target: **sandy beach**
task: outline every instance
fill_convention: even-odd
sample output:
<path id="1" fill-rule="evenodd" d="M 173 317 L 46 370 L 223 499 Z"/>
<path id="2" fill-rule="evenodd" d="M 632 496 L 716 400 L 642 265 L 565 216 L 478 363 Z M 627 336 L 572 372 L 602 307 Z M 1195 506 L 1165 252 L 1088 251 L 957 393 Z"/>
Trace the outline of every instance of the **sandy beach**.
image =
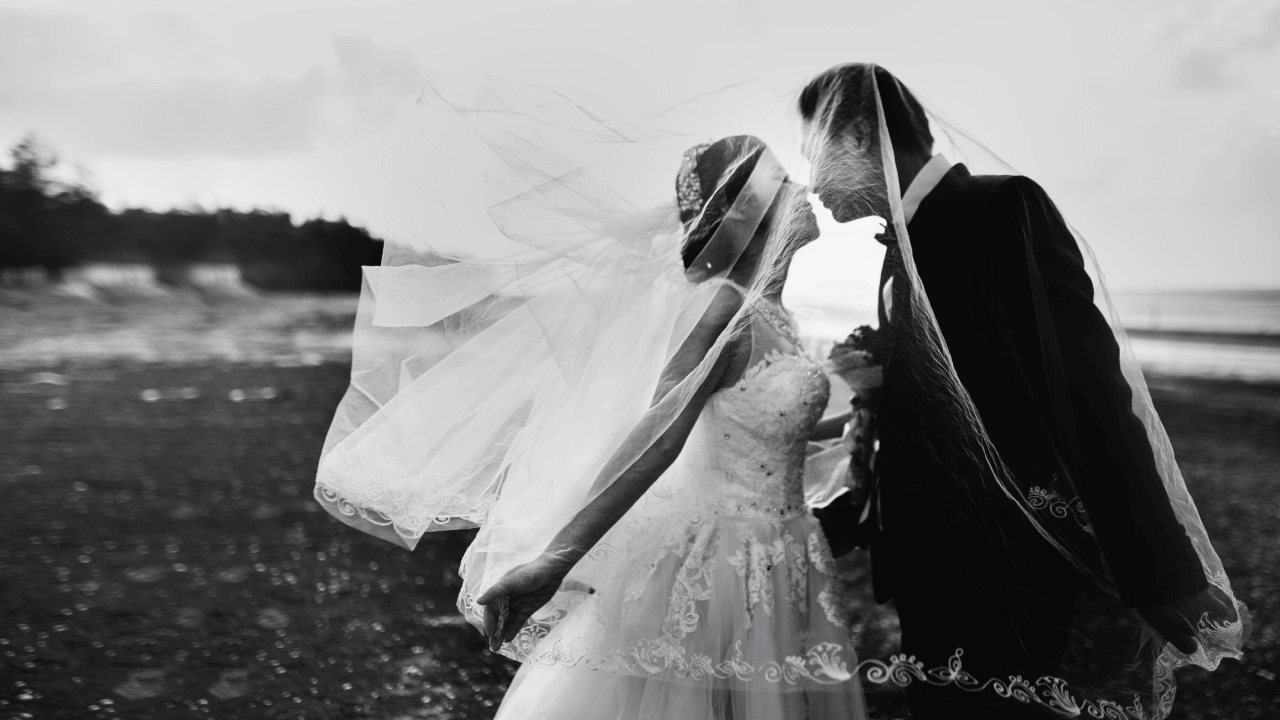
<path id="1" fill-rule="evenodd" d="M 412 554 L 350 530 L 325 515 L 310 498 L 312 475 L 333 408 L 350 374 L 344 337 L 355 298 L 290 296 L 233 300 L 127 298 L 92 305 L 0 305 L 0 485 L 8 500 L 0 506 L 0 650 L 7 682 L 0 690 L 0 717 L 163 718 L 482 718 L 491 716 L 514 669 L 511 663 L 486 651 L 478 633 L 461 623 L 453 604 L 459 584 L 455 569 L 470 537 L 465 532 L 430 535 Z M 1176 718 L 1271 718 L 1280 711 L 1280 384 L 1153 374 L 1150 384 L 1188 483 L 1237 593 L 1251 607 L 1255 629 L 1244 662 L 1226 661 L 1216 673 L 1180 671 Z M 881 656 L 896 640 L 894 612 L 871 602 L 866 557 L 855 554 L 841 563 L 861 656 Z M 900 691 L 868 684 L 875 718 L 906 717 Z"/>

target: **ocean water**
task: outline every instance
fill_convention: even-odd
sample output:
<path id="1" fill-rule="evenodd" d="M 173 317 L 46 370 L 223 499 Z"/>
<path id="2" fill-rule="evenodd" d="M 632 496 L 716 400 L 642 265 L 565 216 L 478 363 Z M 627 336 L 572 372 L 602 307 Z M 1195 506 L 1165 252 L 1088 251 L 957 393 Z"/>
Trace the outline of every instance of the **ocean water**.
<path id="1" fill-rule="evenodd" d="M 71 362 L 106 362 L 124 359 L 151 362 L 199 362 L 210 361 L 296 363 L 349 360 L 351 351 L 351 327 L 356 307 L 356 296 L 273 293 L 252 297 L 227 297 L 215 301 L 174 291 L 163 297 L 122 297 L 96 301 L 47 293 L 0 293 L 0 368 L 48 366 Z M 1148 373 L 1173 376 L 1223 378 L 1280 383 L 1280 291 L 1257 292 L 1201 292 L 1117 293 L 1113 298 L 1136 355 Z M 847 285 L 840 294 L 843 307 L 835 311 L 817 301 L 824 297 L 786 297 L 815 353 L 824 356 L 832 343 L 844 338 L 855 326 L 876 324 L 875 292 Z"/>
<path id="2" fill-rule="evenodd" d="M 1255 381 L 1280 382 L 1280 291 L 1186 291 L 1182 292 L 1142 292 L 1114 293 L 1112 300 L 1130 336 L 1135 353 L 1148 373 L 1167 375 L 1241 379 Z"/>
<path id="3" fill-rule="evenodd" d="M 1116 292 L 1111 297 L 1123 325 L 1129 333 L 1134 352 L 1147 373 L 1157 375 L 1235 379 L 1262 382 L 1280 382 L 1280 291 L 1182 291 L 1174 292 Z M 816 304 L 807 304 L 798 298 L 790 303 L 806 337 L 811 338 L 814 350 L 822 353 L 858 325 L 875 325 L 875 299 L 872 293 L 865 293 L 839 310 Z"/>
<path id="4" fill-rule="evenodd" d="M 1112 294 L 1112 300 L 1120 315 L 1126 328 L 1130 330 L 1223 333 L 1280 336 L 1280 290 L 1264 291 L 1117 292 Z"/>

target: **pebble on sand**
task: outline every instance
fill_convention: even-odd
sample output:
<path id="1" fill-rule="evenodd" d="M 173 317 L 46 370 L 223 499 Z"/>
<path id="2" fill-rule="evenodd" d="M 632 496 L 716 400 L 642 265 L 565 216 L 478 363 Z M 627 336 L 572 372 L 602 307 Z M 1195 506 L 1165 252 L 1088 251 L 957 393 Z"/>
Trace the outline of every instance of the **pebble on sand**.
<path id="1" fill-rule="evenodd" d="M 258 401 L 270 401 L 283 399 L 283 393 L 273 387 L 258 388 L 234 389 L 228 393 L 228 399 L 233 402 Z"/>
<path id="2" fill-rule="evenodd" d="M 197 399 L 201 396 L 197 387 L 184 387 L 180 388 L 156 389 L 152 388 L 143 390 L 138 394 L 141 400 L 148 403 L 160 401 L 188 401 Z"/>

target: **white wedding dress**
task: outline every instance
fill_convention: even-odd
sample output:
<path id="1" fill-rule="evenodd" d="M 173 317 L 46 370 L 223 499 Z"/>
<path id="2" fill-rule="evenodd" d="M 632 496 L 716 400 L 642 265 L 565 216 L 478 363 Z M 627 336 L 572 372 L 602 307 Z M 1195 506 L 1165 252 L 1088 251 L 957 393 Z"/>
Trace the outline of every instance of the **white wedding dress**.
<path id="1" fill-rule="evenodd" d="M 786 339 L 795 336 L 777 308 L 763 300 L 751 312 L 752 364 L 740 382 L 711 396 L 675 465 L 586 558 L 586 563 L 609 563 L 617 580 L 570 605 L 544 608 L 542 628 L 516 639 L 526 657 L 497 714 L 498 720 L 703 720 L 852 719 L 866 716 L 854 655 L 842 613 L 833 560 L 818 523 L 805 505 L 803 482 L 808 436 L 826 408 L 830 387 L 822 366 Z M 655 520 L 654 506 L 679 506 L 675 520 Z"/>

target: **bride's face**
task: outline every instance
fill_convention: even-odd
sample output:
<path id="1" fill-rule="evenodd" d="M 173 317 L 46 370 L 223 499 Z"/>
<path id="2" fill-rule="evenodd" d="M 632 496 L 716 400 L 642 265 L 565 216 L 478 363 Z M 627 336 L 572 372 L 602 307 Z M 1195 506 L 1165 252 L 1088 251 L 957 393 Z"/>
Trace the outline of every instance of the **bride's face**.
<path id="1" fill-rule="evenodd" d="M 817 239 L 820 234 L 815 213 L 808 198 L 808 188 L 787 181 L 790 190 L 795 193 L 793 202 L 794 208 L 791 221 L 795 223 L 794 236 L 794 244 L 797 249 Z"/>
<path id="2" fill-rule="evenodd" d="M 796 251 L 818 238 L 820 234 L 815 214 L 807 196 L 807 188 L 787 179 L 773 206 L 766 215 L 746 255 L 750 262 L 758 262 L 766 255 L 772 256 L 775 262 L 789 263 Z M 766 246 L 771 243 L 780 243 L 774 252 L 766 251 Z"/>
<path id="3" fill-rule="evenodd" d="M 769 226 L 766 232 L 761 234 L 767 237 L 775 237 L 785 244 L 786 251 L 788 256 L 818 238 L 820 234 L 816 217 L 808 197 L 809 188 L 787 179 L 784 183 L 775 205 L 764 220 Z"/>

